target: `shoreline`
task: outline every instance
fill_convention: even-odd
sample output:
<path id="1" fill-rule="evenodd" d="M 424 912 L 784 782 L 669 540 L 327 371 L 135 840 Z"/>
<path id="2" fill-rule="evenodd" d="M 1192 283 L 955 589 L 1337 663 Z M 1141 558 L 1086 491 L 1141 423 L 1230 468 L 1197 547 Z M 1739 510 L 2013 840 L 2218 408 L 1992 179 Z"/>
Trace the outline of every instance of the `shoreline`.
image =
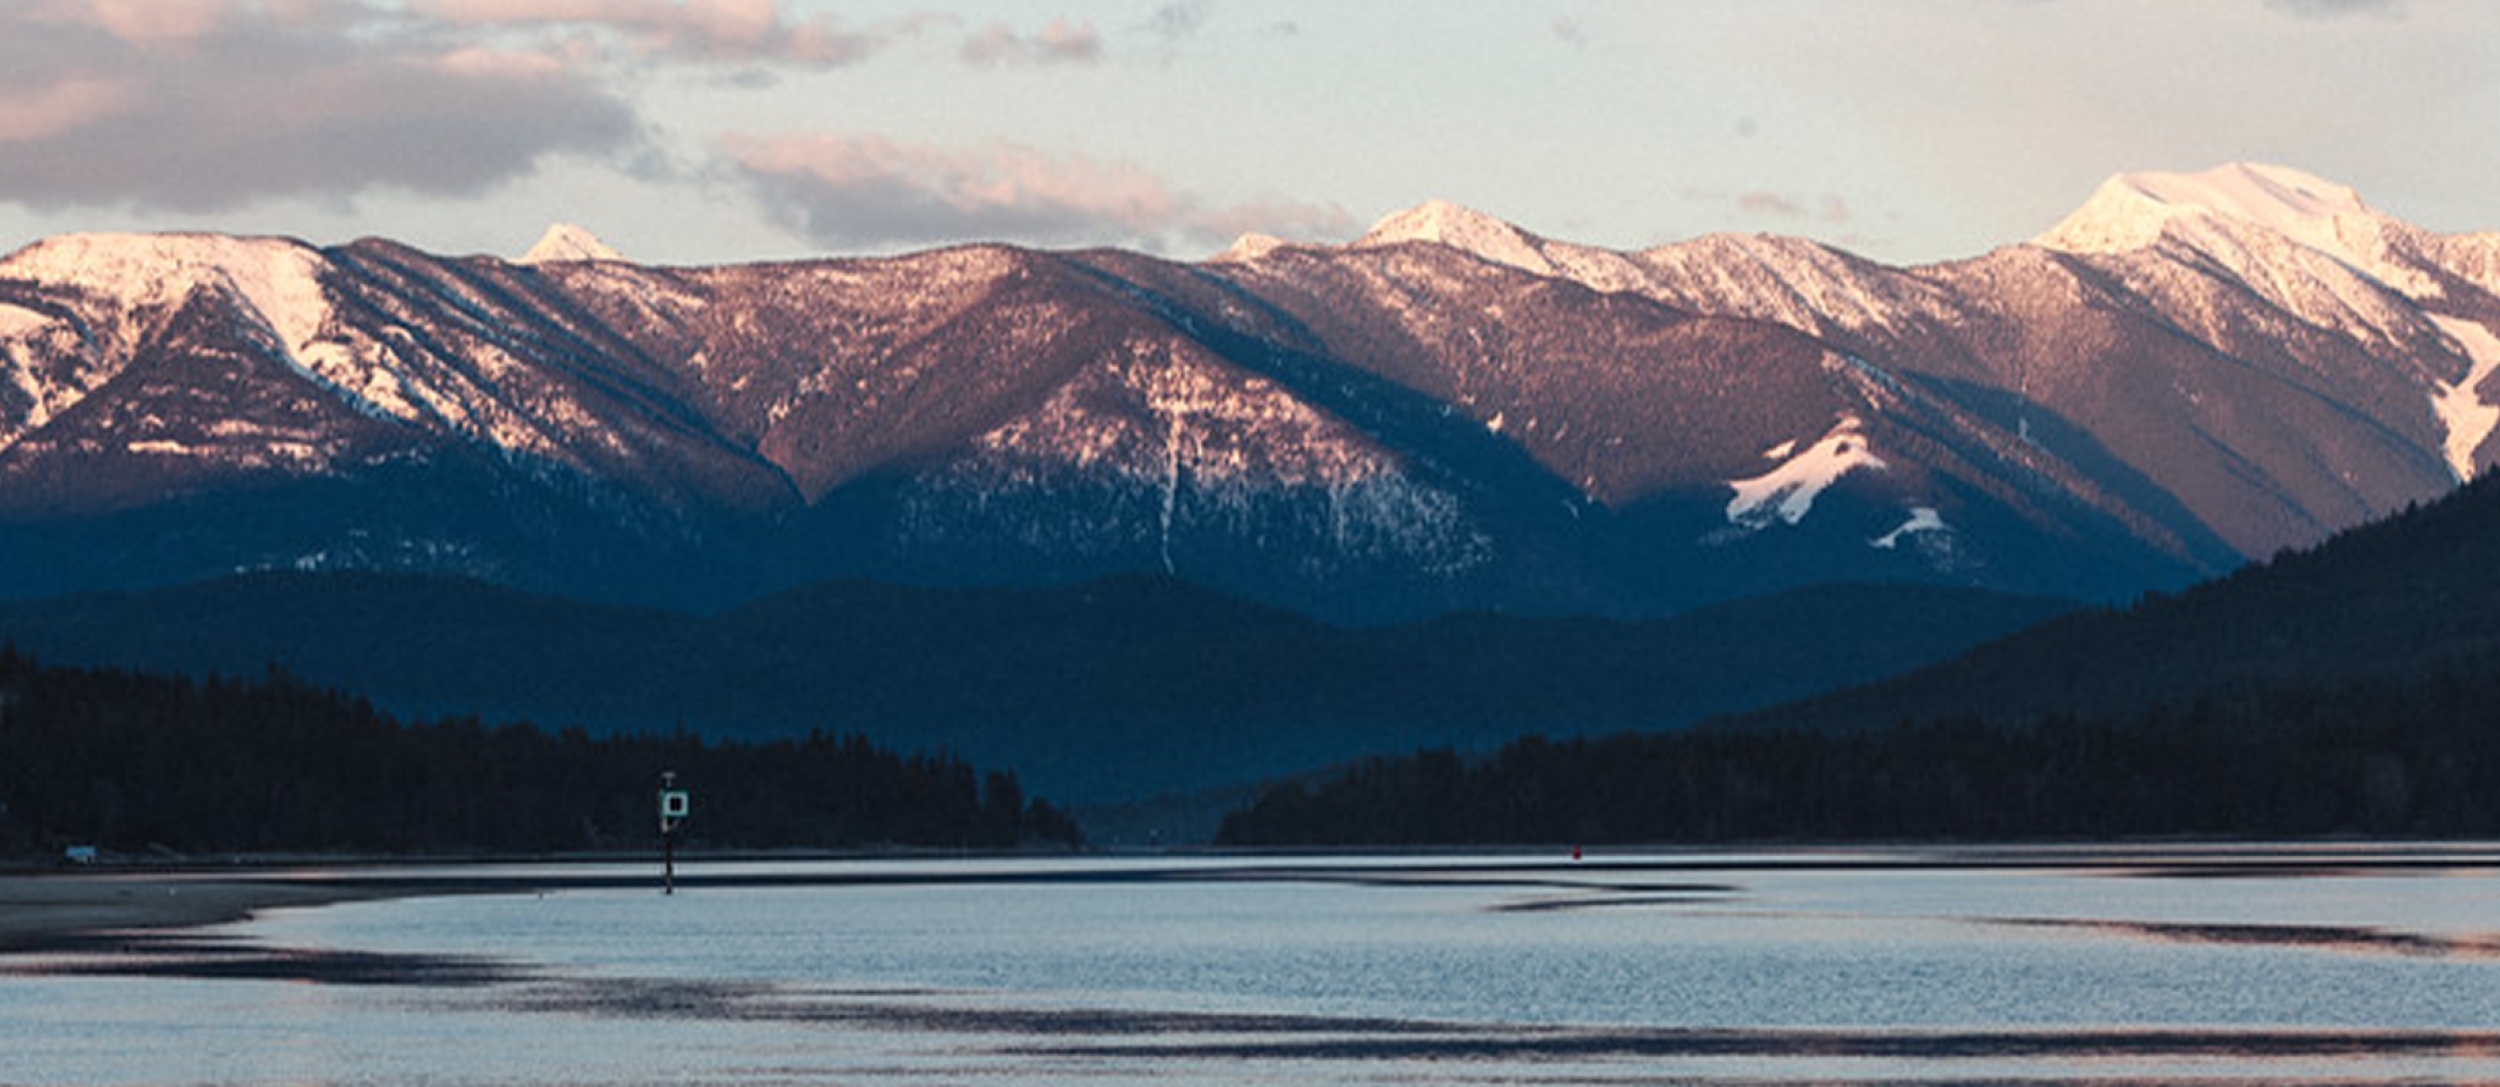
<path id="1" fill-rule="evenodd" d="M 328 905 L 339 902 L 400 896 L 401 892 L 369 884 L 241 874 L 219 876 L 166 871 L 116 872 L 0 873 L 0 955 L 64 950 L 99 936 L 118 932 L 190 929 L 241 921 L 265 910 Z"/>
<path id="2" fill-rule="evenodd" d="M 1066 855 L 886 853 L 680 857 L 678 886 L 696 888 L 1011 882 L 1431 878 L 1451 874 L 1432 859 L 1498 859 L 1502 869 L 1697 876 L 1763 869 L 2071 868 L 2170 878 L 2232 878 L 2262 875 L 2500 869 L 2500 842 L 2207 842 L 1910 846 L 1791 845 L 1758 849 L 1623 848 L 1568 861 L 1549 849 L 1425 850 L 1320 850 L 1081 855 L 1099 864 L 1054 871 L 963 871 L 950 862 L 973 860 L 1069 860 Z M 42 869 L 0 867 L 0 956 L 72 950 L 114 933 L 171 931 L 244 921 L 264 911 L 364 901 L 457 895 L 659 888 L 657 868 L 627 872 L 615 856 L 572 858 L 286 860 L 258 864 Z M 766 871 L 757 864 L 913 860 L 935 862 L 927 870 Z"/>

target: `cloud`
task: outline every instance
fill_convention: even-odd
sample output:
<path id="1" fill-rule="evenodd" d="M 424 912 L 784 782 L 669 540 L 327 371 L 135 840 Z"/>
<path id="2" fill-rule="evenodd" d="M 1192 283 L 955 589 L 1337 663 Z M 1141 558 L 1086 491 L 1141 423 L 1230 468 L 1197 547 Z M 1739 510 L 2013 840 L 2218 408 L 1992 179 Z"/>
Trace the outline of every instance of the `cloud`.
<path id="1" fill-rule="evenodd" d="M 348 198 L 381 187 L 430 194 L 473 194 L 529 172 L 547 155 L 624 151 L 639 139 L 638 121 L 627 104 L 543 55 L 495 50 L 425 32 L 384 10 L 349 2 L 204 0 L 99 3 L 0 5 L 0 141 L 0 200 L 38 208 L 123 205 L 192 212 L 226 210 L 274 197 Z"/>
<path id="2" fill-rule="evenodd" d="M 855 63 L 881 48 L 892 35 L 885 31 L 851 29 L 831 14 L 809 19 L 794 19 L 779 0 L 417 0 L 411 10 L 446 25 L 461 28 L 587 35 L 595 42 L 617 41 L 641 59 L 716 64 L 772 63 L 815 68 L 831 68 Z"/>
<path id="3" fill-rule="evenodd" d="M 819 135 L 725 138 L 719 146 L 733 164 L 763 194 L 772 212 L 811 238 L 828 244 L 869 246 L 970 237 L 1014 238 L 1049 243 L 1083 242 L 1109 234 L 1130 238 L 1158 233 L 1179 213 L 1179 201 L 1154 177 L 1131 167 L 1101 165 L 1083 157 L 1053 158 L 1031 148 L 1003 143 L 968 152 L 955 152 L 873 136 Z"/>
<path id="4" fill-rule="evenodd" d="M 152 51 L 180 50 L 255 14 L 255 6 L 244 0 L 33 0 L 20 6 L 14 17 L 31 25 L 81 28 L 98 32 L 129 45 Z M 259 5 L 261 16 L 287 22 L 300 22 L 314 13 L 323 0 L 297 0 L 293 2 Z"/>
<path id="5" fill-rule="evenodd" d="M 1212 248 L 1247 230 L 1344 233 L 1352 223 L 1342 210 L 1274 201 L 1214 208 L 1134 166 L 1100 163 L 1083 155 L 1054 156 L 1030 147 L 1001 141 L 966 151 L 906 143 L 879 136 L 822 133 L 768 136 L 735 135 L 716 145 L 731 171 L 754 190 L 774 217 L 818 244 L 837 249 L 883 248 L 982 239 L 1054 246 L 1127 245 L 1162 251 L 1178 245 Z"/>
<path id="6" fill-rule="evenodd" d="M 1316 204 L 1271 196 L 1243 203 L 1196 211 L 1190 216 L 1186 230 L 1195 240 L 1208 244 L 1230 241 L 1246 234 L 1261 233 L 1296 241 L 1333 242 L 1355 237 L 1363 225 L 1336 204 Z"/>
<path id="7" fill-rule="evenodd" d="M 2267 7 L 2305 18 L 2334 18 L 2349 15 L 2372 15 L 2400 19 L 2404 14 L 2404 0 L 2265 0 Z"/>
<path id="8" fill-rule="evenodd" d="M 133 108 L 138 93 L 130 80 L 72 74 L 56 82 L 22 89 L 0 100 L 0 146 L 34 142 L 82 128 Z"/>
<path id="9" fill-rule="evenodd" d="M 1802 217 L 1805 213 L 1804 207 L 1787 195 L 1770 192 L 1748 192 L 1735 197 L 1735 204 L 1740 211 L 1750 214 L 1793 218 Z"/>
<path id="10" fill-rule="evenodd" d="M 1739 211 L 1749 215 L 1796 220 L 1812 219 L 1826 224 L 1839 225 L 1848 223 L 1853 218 L 1850 206 L 1842 196 L 1828 193 L 1813 198 L 1768 191 L 1754 191 L 1736 195 L 1731 200 Z"/>
<path id="11" fill-rule="evenodd" d="M 1146 29 L 1167 42 L 1175 42 L 1195 36 L 1205 25 L 1213 14 L 1213 0 L 1181 0 L 1181 2 L 1168 3 L 1155 10 L 1146 20 Z"/>
<path id="12" fill-rule="evenodd" d="M 961 51 L 962 59 L 968 63 L 986 67 L 1065 63 L 1090 63 L 1100 58 L 1103 46 L 1101 36 L 1091 23 L 1071 23 L 1063 18 L 1054 18 L 1040 30 L 1030 35 L 1019 34 L 1000 21 L 992 21 L 966 39 Z"/>

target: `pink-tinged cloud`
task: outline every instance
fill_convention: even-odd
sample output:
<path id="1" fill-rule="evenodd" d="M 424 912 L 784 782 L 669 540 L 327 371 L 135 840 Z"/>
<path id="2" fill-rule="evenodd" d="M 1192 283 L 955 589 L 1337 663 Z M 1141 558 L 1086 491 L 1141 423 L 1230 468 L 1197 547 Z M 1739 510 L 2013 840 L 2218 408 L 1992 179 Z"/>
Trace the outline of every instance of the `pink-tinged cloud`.
<path id="1" fill-rule="evenodd" d="M 1333 204 L 1313 204 L 1271 196 L 1202 211 L 1192 217 L 1189 231 L 1195 240 L 1206 242 L 1225 242 L 1249 234 L 1264 234 L 1298 242 L 1333 243 L 1357 237 L 1364 225 L 1341 207 Z"/>
<path id="2" fill-rule="evenodd" d="M 1063 18 L 1055 18 L 1038 31 L 1030 34 L 1020 34 L 1001 22 L 991 21 L 968 38 L 961 49 L 961 56 L 968 63 L 983 66 L 1089 63 L 1099 59 L 1103 46 L 1100 34 L 1090 23 L 1072 23 Z"/>
<path id="3" fill-rule="evenodd" d="M 1250 228 L 1300 236 L 1317 226 L 1333 237 L 1351 228 L 1343 211 L 1276 202 L 1213 208 L 1133 166 L 1101 163 L 1082 155 L 1054 156 L 1019 144 L 997 143 L 966 151 L 909 144 L 874 135 L 804 134 L 728 137 L 717 145 L 729 167 L 754 189 L 771 214 L 817 243 L 840 249 L 939 244 L 976 239 L 1053 246 L 1126 245 L 1161 251 L 1176 246 L 1217 247 Z"/>
<path id="4" fill-rule="evenodd" d="M 527 173 L 549 154 L 622 152 L 640 140 L 639 123 L 622 99 L 544 57 L 491 50 L 411 26 L 400 14 L 356 3 L 274 0 L 258 3 L 175 0 L 152 28 L 125 4 L 0 4 L 0 130 L 0 200 L 41 208 L 126 205 L 185 211 L 220 211 L 275 197 L 348 198 L 377 188 L 446 195 L 473 194 Z"/>
<path id="5" fill-rule="evenodd" d="M 1110 234 L 1125 239 L 1160 233 L 1176 218 L 1180 204 L 1158 179 L 1134 168 L 1102 165 L 1084 157 L 1053 158 L 1031 148 L 1002 143 L 966 153 L 906 144 L 878 136 L 819 135 L 724 139 L 721 147 L 735 165 L 764 195 L 771 210 L 810 237 L 827 243 L 869 245 L 976 237 L 1021 239 L 1046 243 L 1081 243 Z"/>
<path id="6" fill-rule="evenodd" d="M 1805 216 L 1805 207 L 1792 198 L 1783 194 L 1768 192 L 1747 192 L 1736 197 L 1735 203 L 1739 210 L 1748 214 L 1792 218 Z"/>
<path id="7" fill-rule="evenodd" d="M 832 14 L 805 19 L 794 17 L 780 0 L 416 0 L 412 11 L 454 27 L 613 35 L 641 58 L 708 63 L 774 63 L 813 67 L 837 67 L 861 60 L 883 45 L 884 34 L 850 28 Z"/>
<path id="8" fill-rule="evenodd" d="M 245 0 L 29 0 L 16 15 L 25 22 L 96 30 L 127 44 L 150 49 L 179 49 L 222 30 L 236 19 L 249 14 Z"/>
<path id="9" fill-rule="evenodd" d="M 1853 215 L 1845 199 L 1835 194 L 1826 194 L 1812 199 L 1774 192 L 1758 191 L 1740 194 L 1733 199 L 1739 211 L 1750 215 L 1801 220 L 1809 218 L 1828 224 L 1846 224 Z"/>
<path id="10" fill-rule="evenodd" d="M 91 76 L 72 76 L 50 85 L 22 90 L 0 98 L 0 146 L 43 140 L 95 124 L 135 106 L 139 95 L 130 81 Z"/>

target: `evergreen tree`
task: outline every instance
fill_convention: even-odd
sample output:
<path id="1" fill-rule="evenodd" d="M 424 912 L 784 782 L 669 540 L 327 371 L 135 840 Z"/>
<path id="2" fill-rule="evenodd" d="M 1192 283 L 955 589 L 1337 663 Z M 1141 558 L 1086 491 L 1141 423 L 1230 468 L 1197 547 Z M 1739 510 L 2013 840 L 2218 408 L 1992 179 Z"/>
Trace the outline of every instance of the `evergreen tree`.
<path id="1" fill-rule="evenodd" d="M 405 726 L 363 701 L 313 687 L 275 668 L 256 680 L 174 678 L 121 671 L 44 668 L 9 646 L 0 646 L 0 844 L 19 851 L 88 842 L 116 850 L 209 853 L 272 851 L 532 852 L 643 847 L 655 832 L 651 790 L 662 768 L 705 786 L 704 810 L 685 827 L 690 843 L 720 847 L 849 847 L 882 845 L 1005 848 L 1034 843 L 1079 844 L 1074 822 L 1041 800 L 1028 801 L 1012 773 L 980 773 L 954 757 L 894 755 L 857 736 L 717 744 L 688 734 L 598 736 L 457 717 Z"/>

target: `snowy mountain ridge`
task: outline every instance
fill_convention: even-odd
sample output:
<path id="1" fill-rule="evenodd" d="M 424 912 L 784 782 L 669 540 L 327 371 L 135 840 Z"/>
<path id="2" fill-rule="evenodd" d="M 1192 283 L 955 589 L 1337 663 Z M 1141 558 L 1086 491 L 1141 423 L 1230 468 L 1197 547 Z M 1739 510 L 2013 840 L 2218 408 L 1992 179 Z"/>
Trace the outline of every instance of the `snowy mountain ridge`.
<path id="1" fill-rule="evenodd" d="M 579 227 L 555 225 L 522 259 L 446 258 L 377 238 L 322 249 L 289 239 L 106 235 L 49 238 L 0 260 L 0 594 L 271 566 L 410 565 L 589 595 L 717 599 L 840 575 L 946 582 L 1047 580 L 1151 569 L 1294 607 L 1363 618 L 1464 606 L 1647 613 L 1818 581 L 1925 581 L 2112 598 L 2209 575 L 2440 493 L 2500 457 L 2500 235 L 2434 236 L 2375 210 L 2349 189 L 2279 167 L 2229 166 L 2199 174 L 2121 174 L 2040 238 L 1967 260 L 1901 269 L 1797 237 L 1719 234 L 1631 253 L 1557 241 L 1443 200 L 1397 213 L 1346 246 L 1253 237 L 1198 265 L 1109 250 L 1062 254 L 980 245 L 886 258 L 678 269 L 637 266 Z"/>
<path id="2" fill-rule="evenodd" d="M 123 312 L 177 304 L 201 289 L 223 290 L 260 320 L 286 350 L 292 351 L 312 340 L 326 317 L 327 305 L 317 281 L 324 260 L 317 250 L 291 239 L 237 237 L 211 234 L 72 234 L 43 239 L 0 261 L 0 278 L 20 278 L 74 288 Z"/>
<path id="3" fill-rule="evenodd" d="M 2217 222 L 2255 226 L 2335 258 L 2416 299 L 2438 294 L 2434 280 L 2395 252 L 2390 236 L 2410 228 L 2366 203 L 2356 190 L 2283 166 L 2235 162 L 2195 174 L 2146 172 L 2116 175 L 2104 183 L 2085 204 L 2032 242 L 2042 247 L 2077 254 L 2119 254 L 2147 248 L 2172 231 L 2211 231 Z"/>
<path id="4" fill-rule="evenodd" d="M 2085 204 L 2033 242 L 2044 247 L 2071 252 L 2120 252 L 2149 246 L 2170 222 L 2187 216 L 2218 215 L 2254 222 L 2331 253 L 2344 250 L 2345 219 L 2376 225 L 2388 218 L 2362 200 L 2357 191 L 2290 168 L 2256 163 L 2232 163 L 2195 174 L 2152 172 L 2119 174 L 2106 181 Z"/>

